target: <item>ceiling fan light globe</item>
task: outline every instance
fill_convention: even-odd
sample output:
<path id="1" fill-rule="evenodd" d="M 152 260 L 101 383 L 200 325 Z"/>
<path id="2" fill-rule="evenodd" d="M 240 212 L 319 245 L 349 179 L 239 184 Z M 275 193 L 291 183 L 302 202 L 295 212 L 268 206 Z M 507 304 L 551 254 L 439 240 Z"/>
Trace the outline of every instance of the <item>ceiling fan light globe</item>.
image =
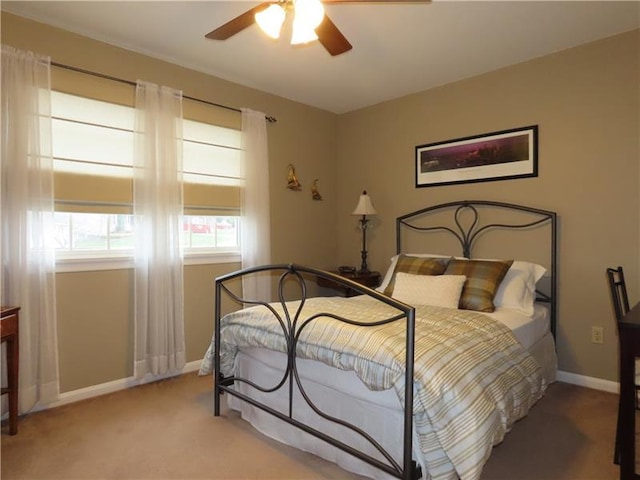
<path id="1" fill-rule="evenodd" d="M 291 44 L 296 45 L 306 43 L 317 40 L 318 37 L 314 30 L 320 25 L 324 17 L 324 8 L 319 0 L 294 0 L 294 17 Z"/>
<path id="2" fill-rule="evenodd" d="M 302 22 L 311 29 L 317 28 L 321 23 L 324 16 L 324 9 L 320 0 L 294 0 L 295 19 Z"/>
<path id="3" fill-rule="evenodd" d="M 267 36 L 275 39 L 279 38 L 281 29 L 285 19 L 285 11 L 281 6 L 273 4 L 266 9 L 255 14 L 255 21 Z"/>
<path id="4" fill-rule="evenodd" d="M 309 28 L 305 24 L 300 25 L 294 20 L 291 40 L 291 44 L 294 45 L 304 44 L 318 39 L 318 37 L 314 30 Z"/>

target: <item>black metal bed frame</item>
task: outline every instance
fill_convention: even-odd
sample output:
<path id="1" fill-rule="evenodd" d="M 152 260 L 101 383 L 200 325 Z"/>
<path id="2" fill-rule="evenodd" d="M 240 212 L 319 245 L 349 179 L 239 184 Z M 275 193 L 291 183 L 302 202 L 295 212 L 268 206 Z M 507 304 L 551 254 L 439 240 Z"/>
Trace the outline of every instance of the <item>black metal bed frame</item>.
<path id="1" fill-rule="evenodd" d="M 422 476 L 421 468 L 413 459 L 413 389 L 415 309 L 386 295 L 345 278 L 323 270 L 292 264 L 280 264 L 255 267 L 230 273 L 217 278 L 215 284 L 214 380 L 214 416 L 220 416 L 220 396 L 226 392 L 386 472 L 392 476 L 406 480 L 415 480 Z M 304 328 L 321 315 L 354 325 L 366 327 L 404 320 L 406 324 L 406 350 L 405 393 L 402 466 L 397 462 L 377 441 L 357 426 L 323 412 L 310 399 L 301 382 L 296 363 L 296 345 Z M 555 336 L 557 298 L 557 220 L 556 213 L 514 204 L 489 201 L 469 201 L 465 200 L 432 206 L 398 217 L 396 223 L 397 253 L 401 253 L 401 235 L 403 227 L 423 232 L 444 231 L 454 236 L 461 245 L 463 256 L 470 258 L 473 245 L 479 235 L 491 229 L 525 229 L 539 226 L 549 223 L 551 232 L 551 290 L 549 294 L 538 292 L 537 301 L 549 303 L 551 312 L 551 332 Z M 220 357 L 220 346 L 223 293 L 242 306 L 262 305 L 269 309 L 280 324 L 287 344 L 287 365 L 279 382 L 275 385 L 268 387 L 261 386 L 249 380 L 235 376 L 224 377 L 221 372 Z M 318 277 L 323 278 L 374 298 L 383 303 L 397 309 L 399 314 L 370 323 L 361 323 L 330 313 L 323 313 L 302 319 L 300 314 L 307 297 L 307 280 L 317 281 Z M 305 401 L 315 413 L 326 420 L 343 426 L 362 436 L 386 459 L 386 463 L 297 420 L 293 414 L 294 384 Z M 246 275 L 265 273 L 279 273 L 278 286 L 278 301 L 283 307 L 284 319 L 268 302 L 242 298 L 232 292 L 227 283 Z M 232 388 L 233 382 L 243 382 L 262 392 L 269 393 L 288 385 L 288 413 L 282 413 Z M 478 208 L 481 206 L 521 211 L 535 216 L 532 221 L 514 224 L 495 223 L 479 224 Z M 414 220 L 434 212 L 452 209 L 456 230 L 445 225 L 424 227 L 411 224 Z M 284 291 L 286 282 L 291 279 L 296 280 L 301 292 L 300 304 L 294 312 L 289 311 Z M 467 227 L 461 225 L 460 216 L 466 210 L 472 211 L 473 219 Z"/>
<path id="2" fill-rule="evenodd" d="M 465 200 L 446 203 L 424 208 L 396 218 L 396 253 L 402 253 L 402 243 L 401 239 L 402 227 L 425 233 L 438 231 L 450 233 L 460 244 L 462 256 L 470 259 L 473 245 L 480 235 L 492 229 L 522 230 L 544 225 L 548 223 L 550 234 L 550 264 L 549 273 L 550 281 L 549 292 L 536 291 L 537 295 L 536 302 L 549 303 L 551 312 L 550 329 L 555 339 L 556 334 L 557 314 L 557 284 L 558 276 L 557 253 L 557 214 L 554 212 L 511 203 L 479 200 Z M 489 207 L 499 210 L 524 212 L 532 217 L 531 221 L 518 223 L 492 223 L 480 224 L 478 207 Z M 451 210 L 456 229 L 443 225 L 424 227 L 412 223 L 428 215 L 445 210 Z M 472 212 L 472 221 L 466 226 L 461 223 L 460 216 L 465 212 Z"/>

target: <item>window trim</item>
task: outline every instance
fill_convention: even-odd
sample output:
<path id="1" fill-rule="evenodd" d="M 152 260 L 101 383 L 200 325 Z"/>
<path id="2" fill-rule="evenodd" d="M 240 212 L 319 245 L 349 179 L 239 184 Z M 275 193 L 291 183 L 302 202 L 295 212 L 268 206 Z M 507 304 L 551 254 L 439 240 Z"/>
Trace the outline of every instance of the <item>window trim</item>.
<path id="1" fill-rule="evenodd" d="M 115 255 L 93 256 L 84 258 L 78 257 L 57 257 L 55 269 L 56 273 L 64 273 L 88 271 L 121 270 L 134 268 L 134 259 L 132 255 L 124 255 L 122 253 Z M 185 252 L 183 262 L 183 266 L 198 265 L 236 263 L 241 263 L 241 253 L 238 251 L 228 251 L 226 252 Z"/>

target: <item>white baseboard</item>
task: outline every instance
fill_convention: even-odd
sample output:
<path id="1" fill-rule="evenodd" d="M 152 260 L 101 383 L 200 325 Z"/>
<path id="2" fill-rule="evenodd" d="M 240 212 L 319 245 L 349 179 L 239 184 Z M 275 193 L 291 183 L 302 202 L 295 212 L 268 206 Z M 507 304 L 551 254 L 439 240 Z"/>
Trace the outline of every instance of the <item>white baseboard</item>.
<path id="1" fill-rule="evenodd" d="M 118 391 L 174 376 L 199 370 L 201 360 L 191 362 L 187 363 L 181 372 L 158 377 L 154 377 L 137 380 L 133 377 L 125 378 L 68 392 L 62 393 L 57 401 L 47 405 L 35 407 L 32 412 L 49 409 L 106 394 Z M 619 383 L 592 377 L 561 371 L 557 371 L 556 380 L 563 382 L 585 387 L 615 393 L 619 393 Z"/>
<path id="2" fill-rule="evenodd" d="M 142 379 L 135 379 L 135 377 L 130 377 L 71 391 L 60 394 L 59 399 L 55 402 L 45 405 L 39 405 L 34 408 L 32 412 L 53 408 L 102 395 L 160 380 L 191 372 L 198 371 L 202 360 L 197 360 L 186 364 L 182 371 L 175 373 L 158 376 L 147 376 Z"/>
<path id="3" fill-rule="evenodd" d="M 607 392 L 619 394 L 619 383 L 594 377 L 590 377 L 562 371 L 557 371 L 556 380 L 563 382 Z"/>

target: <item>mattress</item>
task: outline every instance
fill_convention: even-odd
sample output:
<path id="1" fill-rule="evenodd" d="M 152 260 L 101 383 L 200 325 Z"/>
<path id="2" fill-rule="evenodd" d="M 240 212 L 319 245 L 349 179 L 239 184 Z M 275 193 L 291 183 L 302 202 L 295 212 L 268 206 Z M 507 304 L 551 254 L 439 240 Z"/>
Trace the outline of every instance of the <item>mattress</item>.
<path id="1" fill-rule="evenodd" d="M 402 457 L 402 442 L 403 412 L 398 396 L 394 390 L 370 391 L 358 378 L 354 372 L 339 370 L 316 361 L 297 359 L 298 371 L 304 388 L 321 409 L 340 418 L 347 418 L 375 438 L 399 461 Z M 312 453 L 336 463 L 345 469 L 372 478 L 384 480 L 391 478 L 388 474 L 290 425 L 255 407 L 232 396 L 226 396 L 230 408 L 240 411 L 243 418 L 264 434 L 284 443 Z M 555 345 L 549 330 L 549 313 L 545 305 L 536 305 L 533 317 L 528 317 L 513 310 L 501 309 L 488 315 L 510 327 L 518 340 L 533 356 L 541 367 L 546 384 L 555 380 L 556 364 Z M 264 386 L 279 383 L 286 363 L 286 355 L 280 353 L 258 348 L 243 348 L 236 358 L 236 371 L 238 376 L 248 378 Z M 342 441 L 371 455 L 379 457 L 375 449 L 358 435 L 338 425 L 326 425 L 299 396 L 294 403 L 294 416 L 303 423 L 313 426 Z M 262 394 L 241 382 L 234 387 L 283 413 L 288 413 L 287 389 L 269 394 Z M 425 473 L 424 460 L 420 451 L 414 448 L 414 457 Z M 412 433 L 416 444 L 416 432 Z"/>
<path id="2" fill-rule="evenodd" d="M 501 322 L 511 329 L 518 340 L 528 350 L 545 335 L 550 331 L 550 317 L 549 310 L 546 305 L 540 304 L 534 305 L 534 314 L 530 317 L 518 311 L 504 308 L 495 310 L 494 312 L 484 314 Z"/>

